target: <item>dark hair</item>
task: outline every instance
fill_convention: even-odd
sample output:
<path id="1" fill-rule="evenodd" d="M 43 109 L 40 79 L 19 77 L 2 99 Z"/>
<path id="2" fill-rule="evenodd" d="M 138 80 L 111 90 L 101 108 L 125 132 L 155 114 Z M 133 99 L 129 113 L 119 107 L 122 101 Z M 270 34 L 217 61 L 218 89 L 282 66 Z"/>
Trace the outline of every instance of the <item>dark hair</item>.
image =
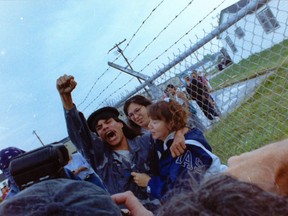
<path id="1" fill-rule="evenodd" d="M 122 122 L 123 126 L 123 128 L 122 128 L 124 136 L 129 139 L 134 139 L 136 136 L 141 135 L 140 131 L 137 130 L 131 127 L 124 122 L 118 118 L 113 118 L 116 120 L 114 121 L 121 122 Z"/>
<path id="2" fill-rule="evenodd" d="M 128 107 L 133 103 L 147 107 L 151 105 L 153 103 L 150 100 L 145 97 L 141 95 L 135 95 L 127 100 L 124 105 L 123 110 L 126 116 L 128 117 Z M 128 123 L 132 128 L 138 130 L 136 131 L 141 131 L 141 126 L 138 125 L 128 118 Z"/>
<path id="3" fill-rule="evenodd" d="M 180 129 L 185 127 L 187 123 L 187 117 L 188 117 L 187 113 L 183 107 L 177 102 L 174 100 L 169 99 L 169 102 L 165 101 L 159 101 L 151 105 L 149 112 L 150 118 L 156 120 L 163 120 L 167 123 L 172 123 L 172 127 L 171 129 L 172 131 L 176 131 Z"/>
<path id="4" fill-rule="evenodd" d="M 168 84 L 166 88 L 166 90 L 169 88 L 173 89 L 177 89 L 176 88 L 174 85 L 170 84 Z"/>
<path id="5" fill-rule="evenodd" d="M 257 186 L 249 183 L 242 182 L 224 174 L 218 174 L 220 175 L 215 175 L 199 183 L 191 178 L 182 183 L 189 187 L 189 189 L 185 188 L 186 189 L 177 188 L 169 192 L 170 198 L 159 209 L 156 215 L 161 216 L 180 215 L 223 216 L 221 215 L 238 216 L 238 215 L 253 216 L 288 215 L 288 198 L 272 193 L 263 190 Z"/>

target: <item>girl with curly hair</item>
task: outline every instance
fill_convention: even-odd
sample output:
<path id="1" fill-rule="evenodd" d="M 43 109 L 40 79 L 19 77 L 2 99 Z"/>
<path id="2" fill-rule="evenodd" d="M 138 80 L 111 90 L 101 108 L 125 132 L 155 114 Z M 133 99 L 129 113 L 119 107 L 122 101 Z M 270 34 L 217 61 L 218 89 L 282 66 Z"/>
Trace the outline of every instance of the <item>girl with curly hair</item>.
<path id="1" fill-rule="evenodd" d="M 134 174 L 134 181 L 140 186 L 147 187 L 147 192 L 154 197 L 162 200 L 163 201 L 167 199 L 165 194 L 173 188 L 184 187 L 186 185 L 181 184 L 182 180 L 191 177 L 191 174 L 199 180 L 204 176 L 204 177 L 224 171 L 227 167 L 221 164 L 219 158 L 211 152 L 211 148 L 201 131 L 195 128 L 188 131 L 185 135 L 185 140 L 186 148 L 184 153 L 180 156 L 173 158 L 169 150 L 174 138 L 175 132 L 181 128 L 185 127 L 187 123 L 187 113 L 180 104 L 173 100 L 167 101 L 160 101 L 151 105 L 149 110 L 150 122 L 148 126 L 156 143 L 155 150 L 158 156 L 157 161 L 152 162 L 158 166 L 157 172 L 151 177 L 141 173 Z"/>

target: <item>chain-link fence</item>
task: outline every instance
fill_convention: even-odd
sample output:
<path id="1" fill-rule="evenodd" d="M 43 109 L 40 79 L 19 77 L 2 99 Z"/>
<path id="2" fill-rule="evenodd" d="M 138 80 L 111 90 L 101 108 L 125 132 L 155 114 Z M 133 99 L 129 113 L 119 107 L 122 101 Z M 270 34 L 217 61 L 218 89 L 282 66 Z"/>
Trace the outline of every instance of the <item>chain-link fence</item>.
<path id="1" fill-rule="evenodd" d="M 144 82 L 113 105 L 119 107 L 131 96 L 137 94 L 143 94 L 154 99 L 161 99 L 165 97 L 167 84 L 171 84 L 180 90 L 185 92 L 191 103 L 196 109 L 198 118 L 205 127 L 205 134 L 215 153 L 221 157 L 224 162 L 231 156 L 254 149 L 265 144 L 285 138 L 288 134 L 288 51 L 288 0 L 242 0 L 221 11 L 219 18 L 219 25 L 196 40 L 185 44 L 185 50 L 179 47 L 179 52 L 166 64 L 151 76 L 141 76 L 145 70 L 145 66 L 138 74 Z M 197 89 L 189 88 L 188 79 L 198 81 Z M 149 91 L 149 96 L 144 89 L 147 85 L 150 90 L 156 86 L 156 91 Z M 127 73 L 133 73 L 133 69 L 119 68 Z M 111 67 L 118 67 L 111 62 Z M 197 92 L 203 87 L 202 93 Z M 201 93 L 202 100 L 198 98 Z"/>

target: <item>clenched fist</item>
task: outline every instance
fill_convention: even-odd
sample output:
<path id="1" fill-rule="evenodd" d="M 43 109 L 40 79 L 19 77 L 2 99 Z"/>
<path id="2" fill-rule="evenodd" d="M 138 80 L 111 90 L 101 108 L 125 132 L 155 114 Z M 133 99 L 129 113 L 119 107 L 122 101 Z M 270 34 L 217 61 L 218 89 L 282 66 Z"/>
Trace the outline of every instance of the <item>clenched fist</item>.
<path id="1" fill-rule="evenodd" d="M 73 76 L 69 75 L 66 75 L 66 74 L 62 76 L 57 79 L 57 84 L 56 82 L 57 87 L 57 91 L 58 90 L 60 94 L 71 93 L 76 86 L 77 85 L 76 81 L 75 81 Z"/>
<path id="2" fill-rule="evenodd" d="M 73 76 L 64 74 L 64 75 L 58 78 L 56 84 L 57 89 L 60 95 L 63 105 L 66 110 L 72 109 L 74 105 L 73 104 L 72 96 L 71 93 L 75 88 L 77 84 Z"/>

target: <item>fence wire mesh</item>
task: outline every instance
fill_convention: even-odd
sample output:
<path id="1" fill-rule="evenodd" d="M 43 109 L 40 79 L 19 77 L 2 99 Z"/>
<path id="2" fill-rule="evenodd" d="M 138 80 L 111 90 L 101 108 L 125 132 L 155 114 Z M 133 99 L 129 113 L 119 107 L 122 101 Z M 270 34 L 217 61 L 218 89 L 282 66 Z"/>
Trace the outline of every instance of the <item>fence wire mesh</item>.
<path id="1" fill-rule="evenodd" d="M 231 156 L 255 149 L 265 144 L 282 139 L 287 138 L 288 132 L 288 33 L 287 25 L 288 17 L 288 0 L 261 0 L 247 1 L 242 0 L 221 11 L 218 26 L 211 26 L 211 30 L 206 29 L 195 37 L 186 34 L 189 38 L 183 47 L 176 42 L 171 46 L 178 48 L 167 62 L 159 62 L 160 56 L 166 53 L 167 49 L 154 59 L 147 63 L 139 72 L 149 77 L 140 84 L 130 87 L 130 91 L 125 88 L 131 80 L 137 80 L 131 77 L 118 89 L 99 104 L 106 105 L 116 105 L 121 111 L 123 102 L 133 95 L 142 94 L 153 99 L 162 99 L 167 96 L 166 86 L 171 84 L 179 90 L 184 92 L 195 109 L 200 122 L 205 127 L 205 134 L 214 151 L 225 162 Z M 185 79 L 189 77 L 191 82 L 193 76 L 207 88 L 203 92 L 199 93 L 200 84 L 196 84 L 198 89 L 189 88 Z M 158 88 L 158 94 L 148 93 L 144 90 L 152 81 Z M 154 62 L 159 64 L 164 63 L 153 74 L 146 72 L 149 67 L 150 72 Z M 113 101 L 109 100 L 115 94 L 119 95 Z M 193 71 L 197 71 L 197 75 L 192 75 Z M 117 93 L 123 90 L 121 96 Z M 198 97 L 201 93 L 202 100 Z M 207 107 L 203 107 L 203 101 Z"/>

